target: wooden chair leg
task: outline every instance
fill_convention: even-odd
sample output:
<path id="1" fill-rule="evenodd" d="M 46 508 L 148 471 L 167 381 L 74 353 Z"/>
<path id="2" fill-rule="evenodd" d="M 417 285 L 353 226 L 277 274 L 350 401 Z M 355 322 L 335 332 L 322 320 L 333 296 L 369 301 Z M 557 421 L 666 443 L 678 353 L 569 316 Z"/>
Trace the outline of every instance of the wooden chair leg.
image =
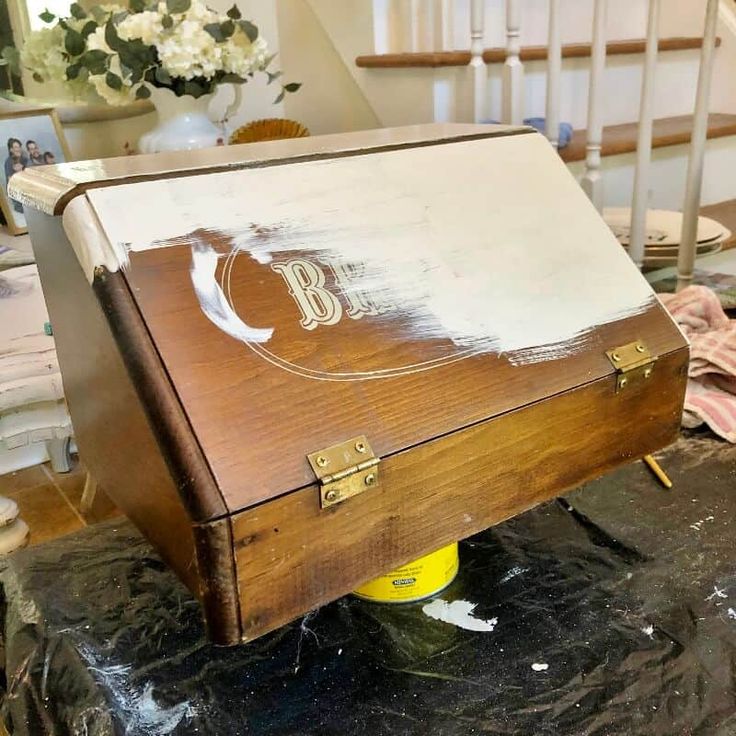
<path id="1" fill-rule="evenodd" d="M 98 487 L 97 482 L 90 473 L 87 473 L 84 486 L 83 492 L 80 503 L 80 510 L 83 514 L 88 513 L 91 511 L 96 499 Z"/>

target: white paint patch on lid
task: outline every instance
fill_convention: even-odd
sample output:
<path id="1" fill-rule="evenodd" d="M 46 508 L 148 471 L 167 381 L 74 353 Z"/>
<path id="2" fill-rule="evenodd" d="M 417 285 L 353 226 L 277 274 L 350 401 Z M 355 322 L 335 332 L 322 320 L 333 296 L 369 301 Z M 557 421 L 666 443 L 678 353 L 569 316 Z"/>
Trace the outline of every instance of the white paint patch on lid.
<path id="1" fill-rule="evenodd" d="M 468 630 L 482 632 L 492 632 L 499 621 L 496 617 L 487 620 L 476 618 L 473 613 L 478 604 L 473 603 L 463 600 L 448 602 L 441 599 L 436 599 L 424 605 L 422 609 L 424 614 L 431 618 L 445 622 Z"/>
<path id="2" fill-rule="evenodd" d="M 531 666 L 532 670 L 536 672 L 540 672 L 545 671 L 549 669 L 549 664 L 547 663 L 533 663 Z"/>
<path id="3" fill-rule="evenodd" d="M 102 258 L 109 269 L 111 253 L 124 267 L 128 252 L 191 244 L 191 237 L 207 231 L 262 264 L 292 257 L 326 259 L 357 268 L 350 287 L 392 304 L 413 338 L 446 339 L 475 352 L 505 353 L 515 364 L 560 358 L 582 350 L 595 327 L 645 311 L 656 301 L 652 291 L 543 136 L 525 135 L 425 147 L 248 170 L 225 172 L 94 189 L 87 194 L 112 245 L 108 253 L 93 244 L 79 259 L 92 262 Z"/>
<path id="4" fill-rule="evenodd" d="M 192 245 L 192 264 L 190 270 L 192 283 L 201 307 L 205 315 L 222 330 L 233 337 L 244 342 L 259 343 L 267 342 L 273 333 L 272 329 L 254 328 L 249 326 L 241 320 L 227 301 L 222 290 L 215 277 L 218 259 L 216 251 L 209 245 L 201 241 Z"/>

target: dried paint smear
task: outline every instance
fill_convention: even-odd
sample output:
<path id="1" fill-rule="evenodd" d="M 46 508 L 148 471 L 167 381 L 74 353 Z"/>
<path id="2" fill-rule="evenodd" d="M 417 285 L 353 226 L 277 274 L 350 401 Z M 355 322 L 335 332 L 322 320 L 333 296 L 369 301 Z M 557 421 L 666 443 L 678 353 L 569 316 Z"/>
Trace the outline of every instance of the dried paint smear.
<path id="1" fill-rule="evenodd" d="M 441 599 L 436 599 L 424 605 L 422 609 L 423 613 L 429 617 L 438 620 L 472 631 L 487 632 L 493 632 L 499 620 L 495 617 L 487 620 L 476 618 L 473 614 L 477 604 L 462 600 L 448 602 Z"/>
<path id="2" fill-rule="evenodd" d="M 560 358 L 582 349 L 594 327 L 642 312 L 654 303 L 653 293 L 543 137 L 524 135 L 205 175 L 89 190 L 87 195 L 103 237 L 79 233 L 78 213 L 68 207 L 64 224 L 90 279 L 95 262 L 113 269 L 126 266 L 129 253 L 164 247 L 193 247 L 193 280 L 207 317 L 231 334 L 241 329 L 224 310 L 212 269 L 212 259 L 235 251 L 264 265 L 297 258 L 332 261 L 352 273 L 350 288 L 393 306 L 416 338 L 446 339 L 471 352 L 505 353 L 516 363 Z M 228 246 L 203 258 L 203 242 L 213 236 Z M 120 217 L 119 212 L 136 212 L 135 217 Z M 249 329 L 237 339 L 249 339 Z"/>

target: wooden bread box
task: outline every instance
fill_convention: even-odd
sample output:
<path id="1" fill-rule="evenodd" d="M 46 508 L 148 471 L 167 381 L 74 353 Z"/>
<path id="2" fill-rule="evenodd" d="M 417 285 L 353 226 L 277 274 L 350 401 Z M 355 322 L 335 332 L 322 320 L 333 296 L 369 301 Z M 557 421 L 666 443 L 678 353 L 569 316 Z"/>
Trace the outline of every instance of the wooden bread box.
<path id="1" fill-rule="evenodd" d="M 544 137 L 527 127 L 429 125 L 28 169 L 11 180 L 11 194 L 25 206 L 81 458 L 109 496 L 130 517 L 201 602 L 212 640 L 225 645 L 252 640 L 398 566 L 520 513 L 574 485 L 663 447 L 678 434 L 688 363 L 687 342 Z"/>

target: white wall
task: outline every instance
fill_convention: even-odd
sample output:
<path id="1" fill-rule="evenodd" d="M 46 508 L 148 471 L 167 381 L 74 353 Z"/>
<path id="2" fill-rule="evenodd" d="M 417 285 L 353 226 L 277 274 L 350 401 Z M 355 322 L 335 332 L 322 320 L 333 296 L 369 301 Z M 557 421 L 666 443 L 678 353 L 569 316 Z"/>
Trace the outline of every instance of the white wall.
<path id="1" fill-rule="evenodd" d="M 265 77 L 259 76 L 242 86 L 243 102 L 239 112 L 230 120 L 232 128 L 245 122 L 259 119 L 284 116 L 285 108 L 283 103 L 272 104 L 281 89 L 276 82 L 267 87 Z M 251 20 L 258 26 L 261 36 L 268 42 L 271 53 L 279 53 L 279 33 L 276 6 L 276 0 L 236 0 L 245 18 Z M 217 91 L 212 110 L 216 118 L 222 117 L 226 108 L 232 101 L 232 89 L 225 88 Z M 213 10 L 224 13 L 233 5 L 234 0 L 207 0 Z M 281 59 L 278 55 L 272 64 L 274 69 L 278 69 Z"/>
<path id="2" fill-rule="evenodd" d="M 278 0 L 278 21 L 281 49 L 280 59 L 288 79 L 302 83 L 302 87 L 297 93 L 286 96 L 285 105 L 287 116 L 305 124 L 313 134 L 319 134 L 375 128 L 382 125 L 351 72 L 344 62 L 309 3 L 304 0 Z"/>

